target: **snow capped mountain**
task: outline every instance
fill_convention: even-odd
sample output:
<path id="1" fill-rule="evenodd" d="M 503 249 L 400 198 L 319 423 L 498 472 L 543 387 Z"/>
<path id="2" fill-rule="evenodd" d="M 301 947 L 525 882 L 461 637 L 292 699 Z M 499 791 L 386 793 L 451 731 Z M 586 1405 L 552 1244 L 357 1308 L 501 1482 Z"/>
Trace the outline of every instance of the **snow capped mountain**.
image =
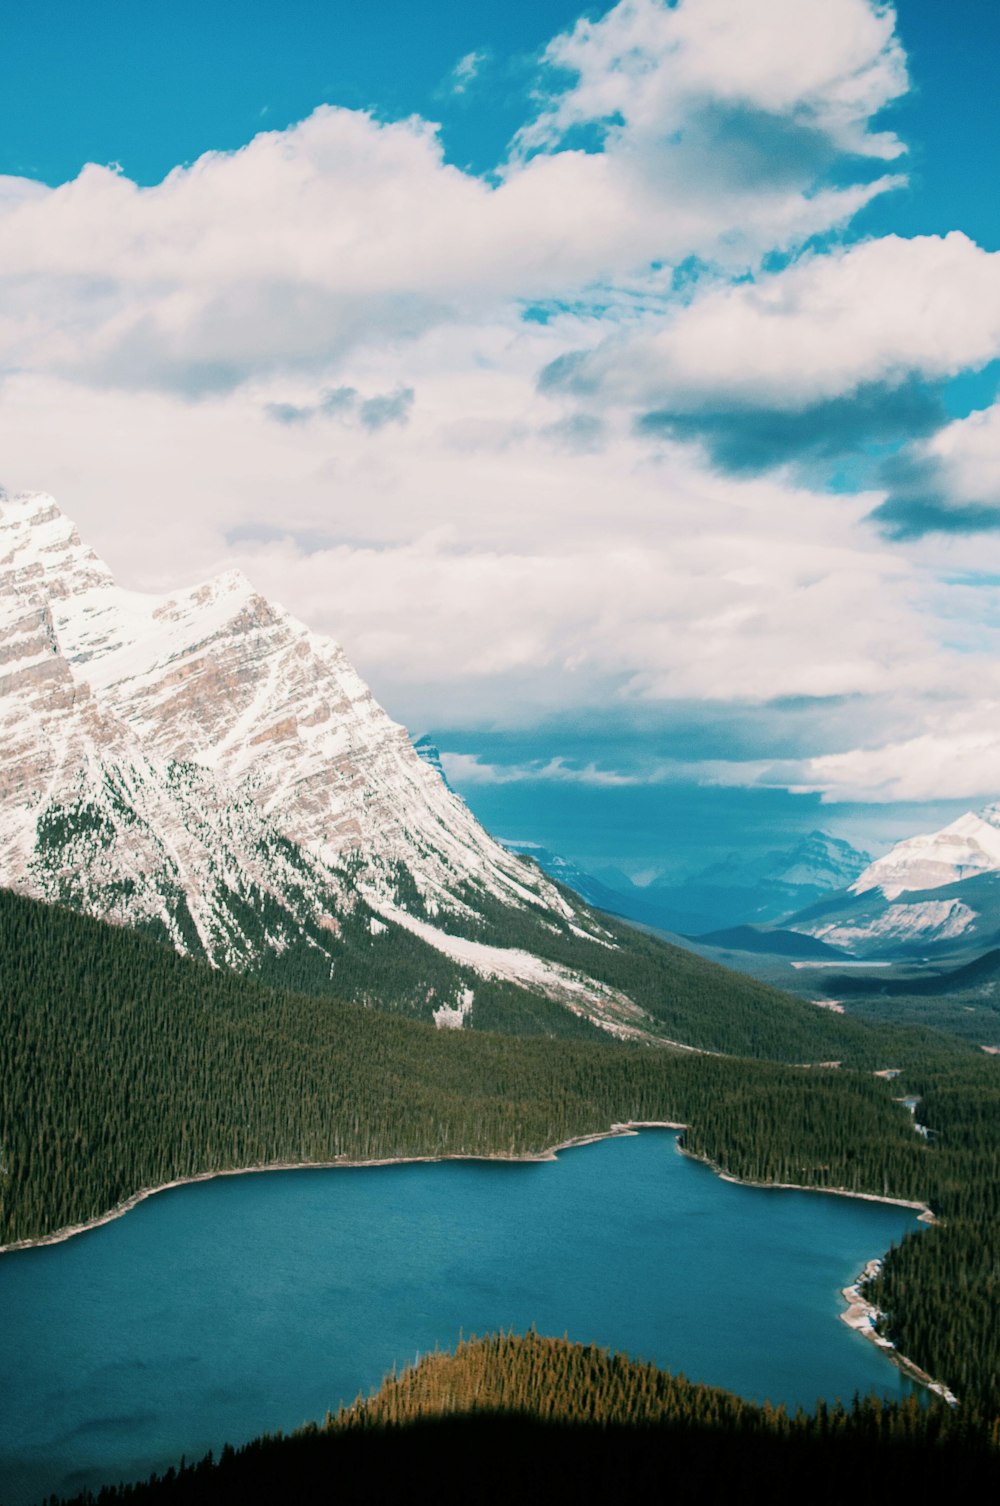
<path id="1" fill-rule="evenodd" d="M 569 924 L 589 936 L 588 923 L 542 875 L 492 840 L 376 701 L 339 648 L 260 596 L 237 571 L 162 597 L 123 591 L 49 496 L 0 494 L 0 883 L 166 936 L 179 948 L 237 967 L 296 948 L 331 968 L 348 933 L 367 949 L 402 927 L 383 916 L 415 915 L 424 927 L 420 942 L 448 951 L 434 924 L 472 919 L 490 903 L 544 917 L 550 929 Z M 556 968 L 545 975 L 547 997 L 574 992 Z"/>
<path id="2" fill-rule="evenodd" d="M 679 883 L 674 877 L 662 877 L 643 887 L 632 883 L 625 874 L 606 869 L 599 874 L 585 872 L 577 864 L 534 843 L 509 843 L 512 849 L 530 854 L 545 872 L 576 893 L 595 908 L 682 936 L 706 941 L 706 934 L 751 925 L 767 925 L 848 885 L 870 862 L 869 856 L 829 833 L 813 831 L 785 850 L 736 855 L 702 869 Z"/>
<path id="3" fill-rule="evenodd" d="M 869 865 L 850 887 L 857 895 L 878 886 L 887 899 L 893 899 L 906 892 L 932 889 L 983 873 L 1000 871 L 1000 806 L 990 805 L 978 814 L 968 812 L 938 832 L 918 835 L 898 843 L 885 855 Z"/>
<path id="4" fill-rule="evenodd" d="M 714 885 L 735 888 L 775 891 L 780 900 L 781 891 L 811 890 L 817 894 L 834 891 L 849 884 L 870 862 L 868 854 L 859 852 L 848 843 L 826 832 L 813 830 L 787 849 L 735 854 L 696 873 L 685 881 L 685 887 L 693 884 L 699 887 Z M 676 880 L 656 880 L 651 887 L 674 886 Z"/>
<path id="5" fill-rule="evenodd" d="M 772 882 L 779 883 L 795 888 L 810 888 L 820 891 L 833 891 L 850 884 L 869 862 L 868 854 L 859 851 L 849 843 L 817 829 L 804 837 L 787 855 L 784 861 L 778 860 L 768 875 Z"/>
<path id="6" fill-rule="evenodd" d="M 895 845 L 888 853 L 868 865 L 845 891 L 798 914 L 787 923 L 792 929 L 864 956 L 979 948 L 995 945 L 1000 923 L 1000 806 L 991 804 L 977 814 L 968 812 L 938 832 L 916 835 Z"/>

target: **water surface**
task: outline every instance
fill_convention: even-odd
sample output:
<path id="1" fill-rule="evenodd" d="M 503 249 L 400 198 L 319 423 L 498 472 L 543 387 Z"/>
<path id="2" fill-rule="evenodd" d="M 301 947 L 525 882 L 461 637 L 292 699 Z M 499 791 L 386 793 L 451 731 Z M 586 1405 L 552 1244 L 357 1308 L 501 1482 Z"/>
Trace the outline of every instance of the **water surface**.
<path id="1" fill-rule="evenodd" d="M 563 1152 L 554 1163 L 452 1162 L 225 1177 L 160 1193 L 117 1221 L 57 1245 L 0 1256 L 0 1503 L 15 1506 L 148 1472 L 267 1431 L 293 1428 L 378 1384 L 386 1370 L 466 1335 L 507 1327 L 597 1342 L 755 1399 L 804 1405 L 872 1390 L 899 1397 L 910 1385 L 874 1347 L 838 1321 L 841 1288 L 916 1222 L 911 1210 L 846 1198 L 738 1187 L 678 1153 L 670 1131 L 648 1131 Z"/>

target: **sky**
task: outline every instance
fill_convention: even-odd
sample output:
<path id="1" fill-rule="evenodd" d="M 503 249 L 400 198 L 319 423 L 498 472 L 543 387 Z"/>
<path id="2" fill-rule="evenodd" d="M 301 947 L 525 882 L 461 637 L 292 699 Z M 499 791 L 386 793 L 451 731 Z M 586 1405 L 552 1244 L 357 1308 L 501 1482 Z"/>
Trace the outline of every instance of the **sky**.
<path id="1" fill-rule="evenodd" d="M 872 851 L 1000 795 L 1000 115 L 992 104 L 1000 11 L 980 0 L 633 0 L 584 10 L 559 0 L 345 4 L 337 0 L 177 0 L 168 9 L 103 0 L 1 3 L 6 123 L 0 150 L 0 485 L 50 492 L 128 588 L 166 590 L 235 566 L 318 631 L 338 638 L 392 715 L 439 743 L 451 781 L 494 832 L 638 875 L 691 872 L 728 851 L 783 845 L 819 826 Z"/>

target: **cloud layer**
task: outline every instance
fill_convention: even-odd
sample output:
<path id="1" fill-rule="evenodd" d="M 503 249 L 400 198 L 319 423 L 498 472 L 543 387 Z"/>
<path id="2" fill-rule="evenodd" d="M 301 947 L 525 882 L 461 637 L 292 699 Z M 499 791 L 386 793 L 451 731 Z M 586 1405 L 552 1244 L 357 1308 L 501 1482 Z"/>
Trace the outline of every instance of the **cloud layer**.
<path id="1" fill-rule="evenodd" d="M 175 388 L 195 395 L 280 370 L 319 371 L 361 346 L 412 338 L 441 323 L 467 319 L 508 300 L 566 298 L 696 256 L 742 269 L 846 220 L 886 184 L 862 173 L 839 187 L 824 181 L 834 149 L 894 156 L 898 145 L 866 123 L 906 82 L 889 16 L 858 0 L 770 0 L 756 5 L 751 27 L 730 0 L 689 0 L 675 8 L 649 0 L 625 0 L 597 24 L 583 23 L 548 49 L 548 70 L 572 70 L 576 81 L 541 96 L 537 117 L 522 130 L 517 150 L 490 183 L 446 164 L 435 126 L 419 118 L 384 123 L 364 112 L 324 107 L 288 131 L 262 133 L 237 153 L 208 153 L 151 188 L 140 188 L 112 168 L 88 165 L 75 181 L 53 189 L 8 178 L 0 194 L 0 338 L 7 368 L 52 372 L 90 383 Z M 597 152 L 564 143 L 565 127 L 592 117 L 594 109 L 620 117 Z M 821 151 L 791 143 L 801 133 L 824 143 Z"/>
<path id="2" fill-rule="evenodd" d="M 434 122 L 324 106 L 288 131 L 261 133 L 236 153 L 208 153 L 146 189 L 97 164 L 55 189 L 22 179 L 0 179 L 0 419 L 7 486 L 52 490 L 127 582 L 159 588 L 238 560 L 262 588 L 344 643 L 394 711 L 419 722 L 520 723 L 558 711 L 616 718 L 627 707 L 796 704 L 815 741 L 808 756 L 705 760 L 704 776 L 898 797 L 877 750 L 910 749 L 909 760 L 955 783 L 955 770 L 920 753 L 946 708 L 993 696 L 999 628 L 977 604 L 1000 519 L 1000 408 L 948 421 L 946 384 L 1000 356 L 1000 260 L 961 234 L 851 240 L 856 211 L 903 181 L 903 146 L 880 115 L 909 85 L 891 7 L 871 0 L 625 0 L 553 39 L 539 60 L 534 108 L 493 173 L 480 177 L 449 164 Z M 489 71 L 473 53 L 456 59 L 451 86 L 478 97 Z M 581 777 L 557 762 L 546 777 Z"/>

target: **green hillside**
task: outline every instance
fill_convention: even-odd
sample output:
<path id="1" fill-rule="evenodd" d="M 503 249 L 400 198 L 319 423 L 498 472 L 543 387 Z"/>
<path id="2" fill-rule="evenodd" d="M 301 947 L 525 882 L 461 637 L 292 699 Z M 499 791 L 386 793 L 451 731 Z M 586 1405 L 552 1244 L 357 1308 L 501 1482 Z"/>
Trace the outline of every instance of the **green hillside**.
<path id="1" fill-rule="evenodd" d="M 402 865 L 396 879 L 410 911 L 448 934 L 494 946 L 521 949 L 623 993 L 647 1013 L 644 1028 L 650 1036 L 714 1051 L 795 1063 L 837 1060 L 849 1065 L 878 1067 L 888 1048 L 871 1029 L 647 934 L 607 915 L 582 911 L 601 940 L 589 939 L 580 931 L 581 900 L 565 891 L 574 908 L 575 920 L 538 903 L 515 908 L 466 890 L 469 913 L 427 915 L 414 882 Z M 261 945 L 257 963 L 245 974 L 280 989 L 358 1003 L 428 1021 L 441 1003 L 455 1002 L 467 988 L 475 997 L 466 1028 L 483 1031 L 607 1040 L 607 1033 L 536 991 L 480 975 L 396 924 L 387 925 L 361 900 L 351 914 L 340 918 L 337 935 L 308 928 L 278 956 Z M 530 887 L 534 867 L 524 858 Z"/>
<path id="2" fill-rule="evenodd" d="M 7 1243 L 98 1216 L 142 1188 L 207 1171 L 262 1164 L 427 1155 L 531 1154 L 626 1119 L 689 1122 L 689 1146 L 740 1175 L 885 1190 L 887 1184 L 923 1196 L 927 1155 L 887 1083 L 866 1073 L 800 1068 L 649 1047 L 445 1031 L 397 1015 L 305 995 L 286 994 L 185 958 L 147 938 L 0 891 L 0 992 L 6 1013 L 0 1049 L 0 1114 L 4 1168 L 0 1236 Z"/>
<path id="3" fill-rule="evenodd" d="M 1000 1457 L 976 1425 L 942 1405 L 865 1403 L 820 1408 L 814 1416 L 759 1406 L 606 1351 L 530 1334 L 524 1337 L 504 1335 L 462 1344 L 454 1354 L 433 1354 L 402 1375 L 388 1378 L 376 1395 L 289 1437 L 266 1438 L 143 1484 L 101 1491 L 101 1506 L 229 1506 L 251 1502 L 350 1503 L 401 1500 L 457 1502 L 556 1501 L 604 1503 L 628 1496 L 659 1501 L 686 1493 L 698 1501 L 773 1501 L 778 1477 L 782 1496 L 817 1502 L 874 1501 L 905 1494 L 974 1486 L 981 1492 L 1000 1486 Z"/>
<path id="4" fill-rule="evenodd" d="M 141 1190 L 183 1177 L 260 1165 L 447 1155 L 529 1155 L 628 1120 L 684 1122 L 686 1149 L 743 1178 L 929 1200 L 943 1221 L 928 1233 L 912 1237 L 887 1261 L 879 1292 L 889 1328 L 904 1351 L 963 1395 L 1000 1414 L 996 1251 L 1000 1246 L 1000 1063 L 957 1041 L 922 1030 L 878 1029 L 800 1006 L 806 1047 L 833 1043 L 863 1066 L 812 1066 L 593 1040 L 446 1031 L 394 1014 L 305 994 L 289 994 L 180 956 L 147 938 L 0 891 L 0 1242 L 28 1239 L 101 1216 Z M 734 1029 L 787 1043 L 785 1000 L 763 989 Z M 919 1119 L 932 1130 L 927 1141 L 916 1133 L 902 1093 L 920 1095 Z M 874 1074 L 875 1066 L 902 1069 L 893 1081 Z"/>

